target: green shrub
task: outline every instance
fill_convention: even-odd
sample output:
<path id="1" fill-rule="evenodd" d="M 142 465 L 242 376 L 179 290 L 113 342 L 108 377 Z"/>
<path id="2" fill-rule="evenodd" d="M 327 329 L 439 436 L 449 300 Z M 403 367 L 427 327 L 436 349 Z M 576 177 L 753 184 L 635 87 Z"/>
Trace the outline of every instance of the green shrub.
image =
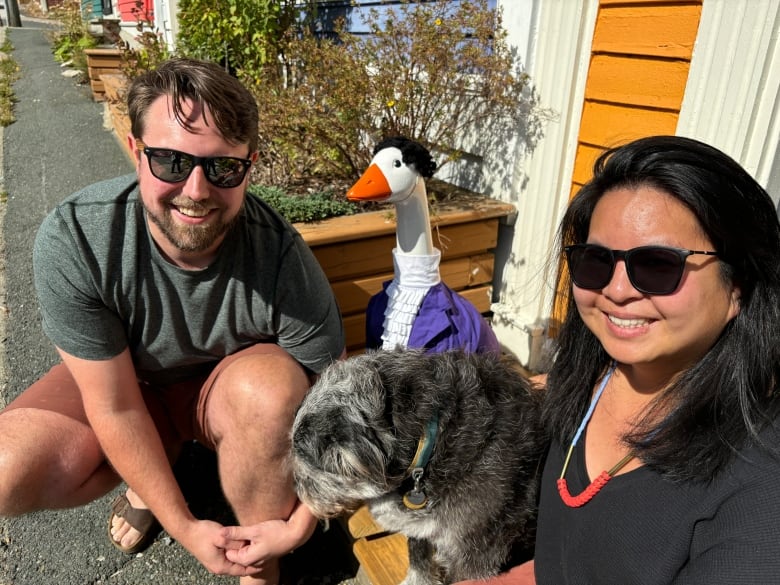
<path id="1" fill-rule="evenodd" d="M 220 62 L 255 93 L 260 113 L 260 158 L 251 175 L 252 192 L 266 199 L 292 222 L 317 220 L 364 209 L 330 193 L 343 193 L 369 164 L 374 143 L 385 136 L 400 134 L 417 140 L 434 152 L 440 165 L 462 157 L 465 142 L 477 152 L 491 152 L 498 161 L 520 128 L 526 140 L 538 135 L 541 117 L 532 86 L 508 46 L 500 12 L 489 8 L 486 0 L 464 0 L 455 6 L 450 0 L 402 1 L 395 18 L 380 18 L 377 10 L 370 10 L 366 22 L 369 35 L 351 35 L 339 22 L 333 35 L 323 39 L 311 32 L 316 15 L 315 0 L 179 0 L 177 54 Z M 147 31 L 140 44 L 147 51 L 124 60 L 129 78 L 168 56 L 160 37 Z"/>
<path id="2" fill-rule="evenodd" d="M 267 63 L 261 76 L 246 80 L 256 95 L 260 110 L 261 164 L 256 166 L 256 180 L 269 184 L 294 185 L 304 176 L 320 176 L 335 179 L 356 178 L 369 164 L 373 144 L 386 135 L 404 135 L 421 142 L 446 162 L 462 156 L 463 136 L 470 135 L 473 143 L 482 143 L 484 150 L 511 143 L 511 134 L 520 124 L 529 135 L 540 128 L 532 88 L 508 47 L 499 11 L 489 9 L 486 0 L 465 0 L 456 7 L 446 0 L 436 0 L 423 3 L 402 2 L 395 18 L 380 19 L 376 10 L 371 10 L 366 23 L 371 34 L 359 37 L 339 26 L 333 39 L 321 39 L 307 32 L 296 34 L 290 30 L 280 54 L 281 63 Z"/>
<path id="3" fill-rule="evenodd" d="M 13 105 L 16 101 L 13 90 L 12 84 L 18 78 L 19 66 L 11 56 L 13 48 L 10 42 L 6 39 L 0 48 L 0 53 L 2 57 L 0 60 L 0 126 L 5 127 L 14 122 Z"/>
<path id="4" fill-rule="evenodd" d="M 337 198 L 332 192 L 322 192 L 305 195 L 291 195 L 277 187 L 269 187 L 257 185 L 249 185 L 249 193 L 262 199 L 283 216 L 290 223 L 322 220 L 330 217 L 355 214 L 361 210 L 358 206 L 345 200 Z"/>
<path id="5" fill-rule="evenodd" d="M 61 28 L 49 35 L 55 60 L 62 63 L 70 61 L 73 68 L 81 72 L 81 76 L 84 81 L 88 78 L 87 71 L 87 62 L 85 50 L 96 47 L 99 43 L 99 39 L 91 33 L 86 20 L 89 16 L 82 13 L 81 0 L 64 0 L 62 3 L 51 9 L 50 16 L 61 23 Z"/>
<path id="6" fill-rule="evenodd" d="M 258 77 L 267 63 L 275 60 L 280 51 L 280 41 L 288 30 L 297 22 L 302 13 L 313 14 L 317 4 L 312 0 L 305 2 L 294 0 L 178 0 L 178 22 L 179 26 L 177 51 L 183 55 L 211 60 L 222 64 L 229 70 L 241 76 Z"/>

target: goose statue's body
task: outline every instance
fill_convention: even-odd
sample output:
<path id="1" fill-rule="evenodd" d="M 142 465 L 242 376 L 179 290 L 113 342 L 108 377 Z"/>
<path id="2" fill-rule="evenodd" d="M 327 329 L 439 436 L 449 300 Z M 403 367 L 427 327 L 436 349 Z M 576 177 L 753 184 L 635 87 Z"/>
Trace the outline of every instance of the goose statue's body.
<path id="1" fill-rule="evenodd" d="M 418 143 L 402 137 L 392 137 L 377 144 L 369 167 L 347 193 L 348 199 L 355 201 L 386 201 L 394 204 L 396 216 L 396 247 L 393 251 L 394 277 L 370 300 L 367 312 L 366 347 L 392 349 L 399 346 L 437 351 L 460 349 L 470 352 L 501 351 L 495 335 L 483 317 L 471 303 L 446 286 L 441 280 L 439 269 L 441 253 L 433 244 L 425 179 L 433 175 L 436 165 L 427 149 Z"/>

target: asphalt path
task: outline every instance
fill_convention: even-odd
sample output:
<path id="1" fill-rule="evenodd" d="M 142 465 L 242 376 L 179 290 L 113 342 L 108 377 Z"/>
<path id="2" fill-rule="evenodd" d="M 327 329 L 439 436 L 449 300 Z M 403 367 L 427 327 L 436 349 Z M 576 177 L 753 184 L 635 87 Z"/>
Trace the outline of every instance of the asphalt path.
<path id="1" fill-rule="evenodd" d="M 111 130 L 104 125 L 104 106 L 93 101 L 89 87 L 62 75 L 63 69 L 54 61 L 46 31 L 51 25 L 23 18 L 22 28 L 0 28 L 0 40 L 8 37 L 14 49 L 12 55 L 21 68 L 21 76 L 14 85 L 16 122 L 0 131 L 0 217 L 2 232 L 0 247 L 0 405 L 9 402 L 58 360 L 51 344 L 42 334 L 38 307 L 33 288 L 31 254 L 34 235 L 42 219 L 60 200 L 90 183 L 130 172 L 134 169 Z M 146 552 L 130 557 L 111 547 L 107 537 L 108 504 L 121 488 L 83 508 L 39 512 L 16 518 L 0 519 L 0 585 L 111 585 L 184 584 L 215 585 L 237 583 L 237 579 L 210 575 L 182 547 L 163 532 Z M 320 528 L 306 545 L 285 559 L 286 569 L 296 585 L 333 585 L 354 575 L 354 566 L 338 526 L 326 531 Z M 221 496 L 212 455 L 194 444 L 186 453 L 176 470 L 195 515 L 229 523 L 233 519 Z"/>

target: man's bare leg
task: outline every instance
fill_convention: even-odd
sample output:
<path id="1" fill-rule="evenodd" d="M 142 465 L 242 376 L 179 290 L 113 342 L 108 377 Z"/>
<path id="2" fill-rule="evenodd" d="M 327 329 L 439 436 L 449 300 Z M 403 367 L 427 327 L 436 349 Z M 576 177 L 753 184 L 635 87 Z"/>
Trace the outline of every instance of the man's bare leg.
<path id="1" fill-rule="evenodd" d="M 17 408 L 0 413 L 0 516 L 15 516 L 42 509 L 60 509 L 84 505 L 107 493 L 121 481 L 107 463 L 92 430 L 85 424 L 60 413 L 34 408 Z"/>
<path id="2" fill-rule="evenodd" d="M 207 408 L 207 418 L 210 431 L 215 438 L 220 477 L 225 495 L 232 506 L 241 525 L 247 526 L 266 520 L 288 518 L 296 502 L 289 465 L 289 438 L 295 411 L 308 390 L 309 381 L 303 369 L 285 352 L 277 347 L 268 345 L 268 353 L 243 357 L 230 364 L 220 375 L 212 389 Z M 279 581 L 278 558 L 265 564 L 256 576 L 241 578 L 241 585 L 277 585 Z"/>

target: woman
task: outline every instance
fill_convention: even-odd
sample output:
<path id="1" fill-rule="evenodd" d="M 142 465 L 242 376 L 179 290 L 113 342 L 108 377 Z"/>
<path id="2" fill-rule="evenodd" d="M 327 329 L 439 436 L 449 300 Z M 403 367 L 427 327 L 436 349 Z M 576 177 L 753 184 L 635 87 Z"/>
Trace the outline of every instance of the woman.
<path id="1" fill-rule="evenodd" d="M 569 291 L 567 312 L 558 337 L 559 349 L 546 383 L 546 421 L 554 437 L 542 478 L 534 571 L 538 585 L 589 584 L 764 584 L 777 582 L 780 571 L 780 408 L 776 385 L 780 372 L 780 230 L 774 204 L 764 190 L 731 158 L 704 143 L 680 137 L 662 136 L 641 139 L 602 154 L 594 168 L 594 176 L 572 200 L 560 227 L 561 281 Z M 495 584 L 534 583 L 527 565 L 488 581 Z"/>

